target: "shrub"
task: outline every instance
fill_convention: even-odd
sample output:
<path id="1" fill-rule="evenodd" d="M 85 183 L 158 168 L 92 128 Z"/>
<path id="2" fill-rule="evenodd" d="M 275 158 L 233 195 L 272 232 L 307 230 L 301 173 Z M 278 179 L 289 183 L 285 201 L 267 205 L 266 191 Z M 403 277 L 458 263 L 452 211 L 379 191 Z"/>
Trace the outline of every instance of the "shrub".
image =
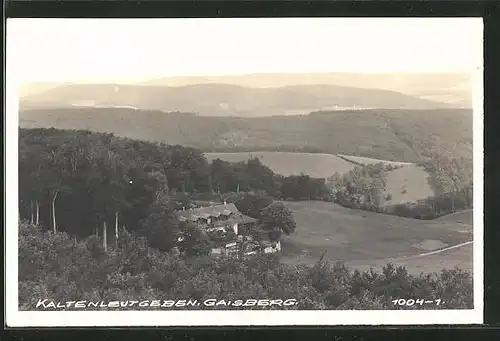
<path id="1" fill-rule="evenodd" d="M 40 297 L 61 301 L 73 300 L 77 297 L 93 301 L 106 300 L 181 299 L 202 300 L 213 297 L 228 300 L 243 299 L 295 298 L 299 304 L 282 309 L 415 309 L 420 307 L 395 307 L 391 300 L 395 298 L 409 297 L 434 299 L 439 298 L 444 302 L 439 308 L 470 309 L 473 305 L 472 277 L 470 273 L 459 269 L 445 270 L 437 274 L 410 275 L 405 268 L 389 264 L 380 272 L 351 270 L 341 263 L 317 262 L 314 266 L 282 264 L 277 254 L 258 256 L 242 260 L 228 257 L 215 258 L 202 255 L 182 258 L 148 247 L 145 239 L 126 232 L 122 233 L 117 249 L 112 248 L 106 253 L 102 251 L 97 258 L 91 253 L 100 246 L 94 238 L 77 241 L 63 233 L 43 232 L 31 224 L 21 223 L 19 237 L 19 308 L 25 310 L 33 310 Z M 248 309 L 275 309 L 255 306 Z M 204 309 L 203 305 L 188 309 Z M 223 309 L 238 309 L 234 307 L 223 307 Z"/>

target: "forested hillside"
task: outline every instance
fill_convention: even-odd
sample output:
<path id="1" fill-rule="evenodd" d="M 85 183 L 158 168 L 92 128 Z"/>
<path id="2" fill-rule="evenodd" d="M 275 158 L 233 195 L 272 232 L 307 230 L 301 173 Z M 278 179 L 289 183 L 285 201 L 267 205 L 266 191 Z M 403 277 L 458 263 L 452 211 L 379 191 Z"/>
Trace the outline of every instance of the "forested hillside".
<path id="1" fill-rule="evenodd" d="M 305 114 L 311 111 L 326 109 L 363 109 L 376 108 L 421 109 L 450 108 L 449 104 L 414 97 L 393 91 L 374 89 L 368 89 L 330 85 L 298 85 L 275 88 L 252 88 L 227 84 L 198 84 L 179 87 L 127 85 L 113 84 L 72 84 L 53 88 L 43 92 L 21 98 L 21 106 L 37 107 L 37 105 L 56 107 L 70 107 L 74 105 L 134 107 L 143 110 L 149 110 L 194 112 L 202 116 L 221 116 L 258 117 L 276 115 Z"/>
<path id="2" fill-rule="evenodd" d="M 405 110 L 374 110 L 319 112 L 308 115 L 260 118 L 212 117 L 203 117 L 185 113 L 166 113 L 155 111 L 140 111 L 128 109 L 112 109 L 83 108 L 71 109 L 21 110 L 20 115 L 20 128 L 88 129 L 95 132 L 112 133 L 118 136 L 149 141 L 154 141 L 187 146 L 210 152 L 273 151 L 294 152 L 299 151 L 364 156 L 379 159 L 406 162 L 424 162 L 434 153 L 451 157 L 461 157 L 472 158 L 472 110 L 454 109 L 417 111 Z"/>
<path id="3" fill-rule="evenodd" d="M 406 269 L 388 265 L 381 273 L 352 271 L 339 264 L 330 264 L 321 260 L 313 267 L 282 264 L 277 257 L 260 256 L 248 259 L 216 259 L 209 256 L 203 234 L 182 224 L 175 218 L 174 211 L 190 206 L 195 199 L 215 200 L 223 198 L 236 203 L 241 212 L 261 220 L 263 225 L 276 218 L 270 207 L 280 206 L 273 200 L 331 200 L 330 190 L 323 179 L 314 179 L 304 175 L 286 177 L 275 174 L 256 159 L 236 163 L 214 160 L 208 164 L 201 151 L 191 148 L 119 138 L 110 134 L 50 129 L 21 129 L 19 144 L 19 212 L 20 216 L 19 245 L 19 301 L 21 309 L 34 309 L 33 304 L 41 297 L 63 300 L 68 297 L 80 297 L 87 300 L 118 300 L 132 297 L 142 300 L 188 297 L 194 300 L 203 300 L 217 295 L 237 299 L 276 297 L 295 298 L 298 303 L 286 309 L 375 309 L 406 308 L 392 303 L 393 298 L 421 295 L 446 301 L 440 308 L 470 308 L 472 304 L 472 281 L 470 273 L 460 270 L 443 270 L 441 274 L 409 275 Z M 381 172 L 376 165 L 358 174 L 368 177 Z M 175 253 L 173 246 L 179 246 L 183 253 Z M 178 243 L 180 235 L 186 236 L 185 242 Z"/>
<path id="4" fill-rule="evenodd" d="M 329 193 L 322 179 L 313 179 L 305 175 L 285 177 L 275 174 L 256 159 L 233 164 L 215 159 L 210 165 L 200 151 L 192 148 L 118 138 L 110 134 L 99 134 L 86 131 L 73 131 L 50 129 L 21 129 L 19 147 L 19 182 L 20 216 L 54 231 L 63 231 L 82 237 L 106 231 L 111 241 L 116 224 L 144 234 L 161 233 L 166 244 L 170 243 L 176 235 L 178 227 L 172 217 L 172 211 L 180 205 L 187 205 L 193 199 L 205 196 L 211 200 L 231 192 L 261 191 L 275 197 L 320 198 Z"/>

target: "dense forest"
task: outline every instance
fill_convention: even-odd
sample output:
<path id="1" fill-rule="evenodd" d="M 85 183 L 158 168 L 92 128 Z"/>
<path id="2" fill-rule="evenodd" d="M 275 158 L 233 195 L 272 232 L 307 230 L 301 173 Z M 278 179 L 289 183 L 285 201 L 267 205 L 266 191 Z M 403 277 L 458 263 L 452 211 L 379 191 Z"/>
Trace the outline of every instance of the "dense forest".
<path id="1" fill-rule="evenodd" d="M 309 199 L 329 195 L 324 180 L 311 178 L 306 175 L 285 177 L 275 174 L 256 159 L 233 164 L 215 159 L 210 165 L 200 151 L 192 148 L 118 138 L 110 134 L 99 134 L 86 131 L 68 131 L 52 129 L 21 129 L 19 148 L 19 179 L 20 217 L 44 226 L 53 231 L 64 231 L 79 237 L 105 233 L 111 242 L 115 236 L 117 227 L 125 226 L 130 230 L 149 234 L 154 230 L 151 225 L 164 227 L 158 229 L 176 230 L 175 221 L 172 217 L 173 210 L 189 206 L 193 199 L 216 200 L 233 192 L 240 197 L 243 193 L 258 192 L 277 198 Z M 151 222 L 154 216 L 161 222 Z M 176 237 L 173 231 L 171 238 Z"/>
<path id="2" fill-rule="evenodd" d="M 207 246 L 201 235 L 191 226 L 182 225 L 175 217 L 174 211 L 191 206 L 194 200 L 225 200 L 235 203 L 241 212 L 258 219 L 263 226 L 279 226 L 281 232 L 292 234 L 296 225 L 281 205 L 280 200 L 334 200 L 343 187 L 335 192 L 325 180 L 302 175 L 285 177 L 275 174 L 256 159 L 235 163 L 214 160 L 209 164 L 200 151 L 194 148 L 120 138 L 110 134 L 51 129 L 21 129 L 19 135 L 19 212 L 20 216 L 19 249 L 19 302 L 23 309 L 33 308 L 35 298 L 44 296 L 59 299 L 78 296 L 90 300 L 115 300 L 133 297 L 144 299 L 183 296 L 201 300 L 215 295 L 239 299 L 274 296 L 296 298 L 302 303 L 289 309 L 370 309 L 395 308 L 390 298 L 421 296 L 441 298 L 446 301 L 445 308 L 470 308 L 472 304 L 472 279 L 469 273 L 459 270 L 444 271 L 440 274 L 412 276 L 403 269 L 388 265 L 382 273 L 351 271 L 341 264 L 330 264 L 321 260 L 313 267 L 285 265 L 279 262 L 279 256 L 260 256 L 250 259 L 231 259 L 207 257 Z M 344 177 L 348 188 L 358 188 L 359 181 L 370 184 L 367 188 L 383 188 L 386 166 L 376 165 L 357 169 Z M 445 191 L 451 188 L 436 175 L 433 181 L 440 190 Z M 375 191 L 364 194 L 370 204 L 377 204 Z M 428 169 L 452 169 L 435 162 L 428 165 Z M 181 244 L 177 244 L 179 234 L 190 236 Z M 180 255 L 173 250 L 178 245 L 184 252 Z M 460 184 L 467 183 L 469 178 L 461 177 Z M 363 192 L 349 191 L 357 195 Z M 458 208 L 458 199 L 453 204 Z"/>

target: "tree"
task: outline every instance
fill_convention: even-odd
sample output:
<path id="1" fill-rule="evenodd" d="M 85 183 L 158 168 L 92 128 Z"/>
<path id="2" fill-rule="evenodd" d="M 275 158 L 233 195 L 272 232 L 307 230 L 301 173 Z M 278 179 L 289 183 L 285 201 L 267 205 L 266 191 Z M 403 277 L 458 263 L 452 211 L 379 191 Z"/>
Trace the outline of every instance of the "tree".
<path id="1" fill-rule="evenodd" d="M 451 211 L 456 211 L 456 199 L 463 201 L 467 200 L 463 196 L 462 190 L 472 184 L 472 177 L 473 165 L 472 160 L 465 158 L 450 158 L 444 155 L 437 154 L 433 154 L 431 159 L 422 165 L 430 174 L 429 182 L 435 191 L 436 196 L 449 196 L 451 203 Z"/>
<path id="2" fill-rule="evenodd" d="M 264 190 L 269 193 L 273 193 L 275 189 L 274 172 L 268 167 L 262 164 L 259 158 L 255 157 L 256 158 L 251 158 L 247 161 L 246 166 L 245 172 L 249 179 L 249 185 L 250 189 L 255 190 Z"/>
<path id="3" fill-rule="evenodd" d="M 148 242 L 148 245 L 161 251 L 168 252 L 176 245 L 178 237 L 180 236 L 179 224 L 175 212 L 166 196 L 158 195 L 156 201 L 151 206 L 146 218 L 141 221 L 141 225 L 140 234 L 144 236 Z"/>
<path id="4" fill-rule="evenodd" d="M 239 211 L 246 215 L 247 215 L 256 219 L 260 219 L 262 210 L 274 202 L 273 198 L 268 196 L 262 196 L 247 194 L 244 197 L 236 201 L 235 204 Z"/>
<path id="5" fill-rule="evenodd" d="M 296 223 L 292 214 L 291 210 L 284 206 L 284 204 L 280 202 L 275 202 L 262 209 L 261 214 L 261 221 L 263 225 L 264 229 L 273 230 L 277 229 L 288 235 L 292 234 L 296 228 Z"/>
<path id="6" fill-rule="evenodd" d="M 46 162 L 47 168 L 45 169 L 44 176 L 47 182 L 50 195 L 50 205 L 51 213 L 50 215 L 52 219 L 51 223 L 53 232 L 57 233 L 56 203 L 59 193 L 71 191 L 71 188 L 66 183 L 69 171 L 67 165 L 68 160 L 65 154 L 66 154 L 68 147 L 67 145 L 62 145 L 57 149 L 53 149 L 44 155 Z"/>
<path id="7" fill-rule="evenodd" d="M 212 244 L 209 237 L 204 230 L 197 225 L 193 223 L 186 223 L 182 225 L 181 230 L 183 234 L 181 241 L 179 245 L 180 250 L 190 257 L 195 256 L 199 256 L 208 255 L 212 247 Z"/>

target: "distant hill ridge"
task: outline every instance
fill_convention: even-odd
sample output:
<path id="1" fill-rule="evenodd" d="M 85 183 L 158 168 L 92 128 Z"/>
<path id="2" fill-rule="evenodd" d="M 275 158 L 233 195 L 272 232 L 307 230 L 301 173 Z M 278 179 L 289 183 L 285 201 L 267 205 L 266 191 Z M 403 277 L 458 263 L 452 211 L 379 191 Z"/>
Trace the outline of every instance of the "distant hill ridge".
<path id="1" fill-rule="evenodd" d="M 351 72 L 327 72 L 325 73 L 268 73 L 218 76 L 184 76 L 160 78 L 141 83 L 147 85 L 156 85 L 179 86 L 202 83 L 222 83 L 253 87 L 280 87 L 292 84 L 301 85 L 313 85 L 317 84 L 336 85 L 349 87 L 372 88 L 390 90 L 399 92 L 409 95 L 432 100 L 449 103 L 456 107 L 472 108 L 472 90 L 471 75 L 467 73 L 388 73 L 370 74 Z"/>
<path id="2" fill-rule="evenodd" d="M 274 88 L 254 88 L 228 84 L 193 84 L 176 87 L 168 86 L 101 84 L 71 84 L 54 87 L 42 92 L 32 94 L 21 98 L 21 108 L 88 106 L 128 106 L 144 110 L 177 111 L 194 112 L 204 116 L 228 116 L 253 117 L 306 114 L 311 111 L 324 110 L 338 110 L 384 108 L 395 109 L 432 109 L 453 107 L 452 104 L 407 95 L 396 91 L 322 84 L 306 85 L 291 85 Z"/>

